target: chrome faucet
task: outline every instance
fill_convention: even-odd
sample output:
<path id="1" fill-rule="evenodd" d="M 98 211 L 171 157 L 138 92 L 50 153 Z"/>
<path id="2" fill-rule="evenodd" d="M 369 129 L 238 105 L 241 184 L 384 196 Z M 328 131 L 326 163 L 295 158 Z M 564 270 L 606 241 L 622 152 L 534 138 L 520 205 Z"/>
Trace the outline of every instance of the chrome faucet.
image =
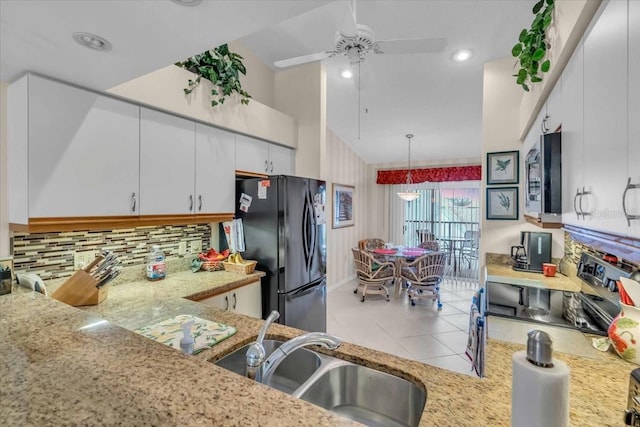
<path id="1" fill-rule="evenodd" d="M 262 382 L 262 368 L 266 355 L 263 345 L 263 340 L 270 325 L 280 317 L 279 312 L 274 310 L 272 311 L 263 324 L 261 328 L 258 336 L 255 342 L 251 344 L 246 354 L 246 376 L 257 381 Z"/>
<path id="2" fill-rule="evenodd" d="M 319 345 L 334 351 L 342 344 L 342 340 L 335 336 L 320 332 L 310 332 L 305 334 L 295 337 L 284 343 L 273 352 L 264 362 L 262 366 L 261 378 L 261 382 L 267 381 L 280 364 L 284 361 L 286 357 L 299 348 L 311 345 Z"/>
<path id="3" fill-rule="evenodd" d="M 265 361 L 265 351 L 262 343 L 267 330 L 272 323 L 279 318 L 279 313 L 273 310 L 266 320 L 261 329 L 257 339 L 248 349 L 246 355 L 246 371 L 247 377 L 263 383 L 270 378 L 271 375 L 289 354 L 302 347 L 310 345 L 320 345 L 331 350 L 337 349 L 343 342 L 340 338 L 321 332 L 311 332 L 295 337 L 279 346 Z"/>

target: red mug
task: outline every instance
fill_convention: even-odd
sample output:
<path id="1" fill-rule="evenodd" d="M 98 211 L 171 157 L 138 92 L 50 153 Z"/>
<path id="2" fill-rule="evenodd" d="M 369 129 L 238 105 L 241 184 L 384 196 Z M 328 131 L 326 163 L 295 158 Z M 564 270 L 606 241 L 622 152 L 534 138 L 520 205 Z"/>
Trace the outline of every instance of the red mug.
<path id="1" fill-rule="evenodd" d="M 558 267 L 554 264 L 548 263 L 543 263 L 543 272 L 544 276 L 550 277 L 554 277 L 556 273 Z"/>

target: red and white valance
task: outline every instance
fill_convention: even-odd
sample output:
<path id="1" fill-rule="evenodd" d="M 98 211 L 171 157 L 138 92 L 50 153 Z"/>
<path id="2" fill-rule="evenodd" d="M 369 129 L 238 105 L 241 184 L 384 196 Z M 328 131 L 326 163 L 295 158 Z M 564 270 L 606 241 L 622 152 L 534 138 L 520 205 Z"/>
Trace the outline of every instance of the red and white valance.
<path id="1" fill-rule="evenodd" d="M 480 181 L 482 177 L 481 165 L 475 165 L 473 166 L 459 166 L 432 168 L 411 169 L 412 183 L 433 182 L 468 181 Z M 395 170 L 379 170 L 377 174 L 377 184 L 406 184 L 408 169 L 397 169 Z"/>

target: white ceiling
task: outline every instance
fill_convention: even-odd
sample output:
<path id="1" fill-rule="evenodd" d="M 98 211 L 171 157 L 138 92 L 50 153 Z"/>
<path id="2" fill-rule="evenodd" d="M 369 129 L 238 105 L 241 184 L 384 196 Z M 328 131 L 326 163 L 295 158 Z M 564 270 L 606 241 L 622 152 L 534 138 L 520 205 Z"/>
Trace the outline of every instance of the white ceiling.
<path id="1" fill-rule="evenodd" d="M 0 0 L 0 81 L 11 81 L 27 71 L 33 71 L 99 90 L 103 90 L 155 70 L 216 45 L 239 39 L 268 65 L 279 59 L 333 49 L 335 31 L 350 12 L 348 1 L 306 0 L 205 0 L 196 7 L 184 7 L 167 0 Z M 413 133 L 412 160 L 464 159 L 481 156 L 482 76 L 484 62 L 507 57 L 521 29 L 530 24 L 532 2 L 520 0 L 436 0 L 388 1 L 358 0 L 356 5 L 358 23 L 372 27 L 378 40 L 403 38 L 444 37 L 449 42 L 443 54 L 377 55 L 368 57 L 366 66 L 372 79 L 360 92 L 360 140 L 358 136 L 358 93 L 353 82 L 339 77 L 339 71 L 348 64 L 343 58 L 327 59 L 327 122 L 331 129 L 369 163 L 407 161 L 406 133 Z M 115 47 L 108 53 L 95 52 L 77 45 L 70 34 L 77 31 L 91 32 L 107 38 Z M 451 61 L 452 52 L 462 47 L 474 50 L 474 57 L 464 65 Z"/>

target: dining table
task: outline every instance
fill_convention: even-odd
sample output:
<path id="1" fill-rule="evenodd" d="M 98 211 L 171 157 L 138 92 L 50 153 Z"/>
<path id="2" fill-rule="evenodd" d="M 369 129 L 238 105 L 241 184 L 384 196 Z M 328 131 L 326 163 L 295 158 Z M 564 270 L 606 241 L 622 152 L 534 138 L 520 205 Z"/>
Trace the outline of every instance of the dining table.
<path id="1" fill-rule="evenodd" d="M 433 251 L 417 247 L 394 246 L 392 247 L 386 247 L 373 249 L 369 252 L 373 253 L 374 257 L 382 257 L 379 259 L 386 261 L 393 261 L 395 266 L 394 289 L 394 297 L 397 298 L 400 296 L 400 292 L 402 288 L 402 275 L 401 275 L 403 263 L 407 260 L 412 260 Z"/>

